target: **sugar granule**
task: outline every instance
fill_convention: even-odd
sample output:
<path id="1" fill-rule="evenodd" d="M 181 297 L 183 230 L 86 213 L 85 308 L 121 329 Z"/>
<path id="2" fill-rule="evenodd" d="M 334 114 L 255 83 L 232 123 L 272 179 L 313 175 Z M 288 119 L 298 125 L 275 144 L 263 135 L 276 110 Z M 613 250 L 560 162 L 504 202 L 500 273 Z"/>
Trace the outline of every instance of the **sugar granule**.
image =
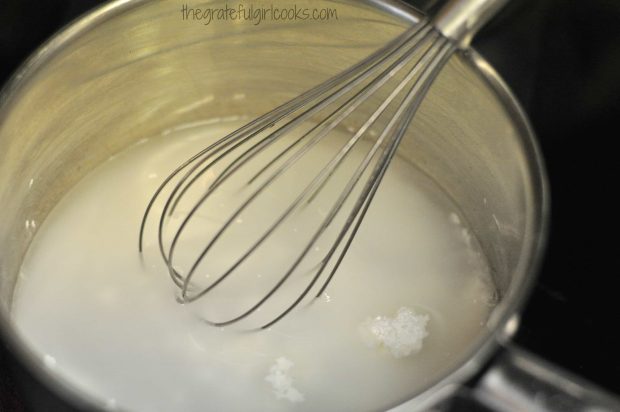
<path id="1" fill-rule="evenodd" d="M 428 335 L 426 328 L 429 320 L 429 315 L 417 314 L 411 309 L 406 307 L 401 307 L 397 312 L 394 318 L 387 316 L 378 316 L 366 319 L 361 325 L 360 330 L 366 344 L 372 348 L 382 347 L 388 350 L 396 358 L 401 358 L 417 353 L 422 349 L 423 341 Z"/>
<path id="2" fill-rule="evenodd" d="M 285 357 L 279 357 L 270 369 L 269 373 L 264 379 L 271 384 L 277 399 L 285 399 L 293 403 L 303 402 L 305 398 L 303 394 L 293 387 L 293 382 L 290 374 L 290 370 L 294 365 L 294 363 Z"/>

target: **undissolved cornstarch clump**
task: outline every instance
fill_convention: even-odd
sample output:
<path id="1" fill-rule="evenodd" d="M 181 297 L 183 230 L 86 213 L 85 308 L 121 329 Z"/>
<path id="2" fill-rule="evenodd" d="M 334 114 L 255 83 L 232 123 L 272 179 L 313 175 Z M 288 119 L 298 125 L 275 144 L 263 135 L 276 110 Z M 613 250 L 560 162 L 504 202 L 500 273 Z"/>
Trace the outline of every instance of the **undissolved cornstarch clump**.
<path id="1" fill-rule="evenodd" d="M 395 358 L 402 358 L 419 352 L 422 348 L 424 338 L 428 337 L 427 326 L 430 316 L 417 314 L 412 309 L 405 307 L 401 307 L 393 318 L 386 316 L 377 316 L 366 320 L 362 325 L 360 329 L 363 337 L 369 347 L 383 347 L 388 350 Z"/>
<path id="2" fill-rule="evenodd" d="M 271 384 L 275 395 L 277 399 L 285 399 L 291 402 L 295 403 L 304 401 L 304 395 L 295 388 L 293 386 L 293 381 L 290 370 L 294 366 L 293 362 L 286 358 L 280 357 L 270 369 L 269 373 L 264 379 Z"/>

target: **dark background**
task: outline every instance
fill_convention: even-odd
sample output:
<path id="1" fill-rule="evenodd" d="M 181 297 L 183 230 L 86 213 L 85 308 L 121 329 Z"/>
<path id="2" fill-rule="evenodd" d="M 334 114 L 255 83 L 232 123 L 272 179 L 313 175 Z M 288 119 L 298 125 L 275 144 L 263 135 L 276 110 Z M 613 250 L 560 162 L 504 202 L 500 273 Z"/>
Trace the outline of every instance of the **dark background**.
<path id="1" fill-rule="evenodd" d="M 617 286 L 619 249 L 615 195 L 619 187 L 611 168 L 618 163 L 617 143 L 620 114 L 620 0 L 513 0 L 510 4 L 476 39 L 474 45 L 498 70 L 516 94 L 530 117 L 539 139 L 548 168 L 552 195 L 551 235 L 540 278 L 526 309 L 516 343 L 620 395 L 620 333 L 620 294 Z M 0 84 L 4 83 L 15 69 L 40 43 L 76 16 L 100 3 L 94 0 L 48 1 L 18 0 L 0 0 Z M 41 387 L 30 379 L 16 364 L 4 346 L 0 342 L 0 412 L 32 411 L 47 397 Z M 60 404 L 48 404 L 37 410 L 57 412 L 70 410 Z M 431 7 L 437 0 L 410 0 L 416 6 Z M 24 386 L 31 395 L 24 396 Z"/>

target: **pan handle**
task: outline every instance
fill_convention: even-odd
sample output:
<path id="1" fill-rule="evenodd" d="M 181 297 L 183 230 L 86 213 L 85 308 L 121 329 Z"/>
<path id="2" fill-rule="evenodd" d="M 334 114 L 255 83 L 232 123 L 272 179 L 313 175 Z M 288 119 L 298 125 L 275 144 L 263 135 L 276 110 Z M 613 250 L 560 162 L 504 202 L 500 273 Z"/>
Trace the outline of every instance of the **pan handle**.
<path id="1" fill-rule="evenodd" d="M 546 361 L 527 351 L 512 345 L 507 345 L 470 387 L 461 388 L 455 395 L 433 410 L 442 411 L 537 412 L 620 412 L 620 398 L 585 380 Z"/>

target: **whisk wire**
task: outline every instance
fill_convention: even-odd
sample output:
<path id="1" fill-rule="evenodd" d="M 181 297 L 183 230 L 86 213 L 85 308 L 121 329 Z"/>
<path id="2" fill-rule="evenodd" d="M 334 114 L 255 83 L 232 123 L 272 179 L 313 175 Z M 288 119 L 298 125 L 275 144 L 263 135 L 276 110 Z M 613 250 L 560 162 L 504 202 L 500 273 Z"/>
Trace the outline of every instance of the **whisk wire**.
<path id="1" fill-rule="evenodd" d="M 306 104 L 307 100 L 317 96 L 332 88 L 344 78 L 360 73 L 370 65 L 375 64 L 397 52 L 401 46 L 414 37 L 420 31 L 426 28 L 429 24 L 425 19 L 391 41 L 384 47 L 375 52 L 367 58 L 354 65 L 323 83 L 301 94 L 280 106 L 268 112 L 208 146 L 187 160 L 168 175 L 155 191 L 148 203 L 141 222 L 138 239 L 138 250 L 142 254 L 144 246 L 144 237 L 147 221 L 156 201 L 173 179 L 178 176 L 181 172 L 215 148 L 224 143 L 234 139 L 245 133 L 262 130 Z M 196 170 L 192 169 L 188 174 Z"/>
<path id="2" fill-rule="evenodd" d="M 214 288 L 247 258 L 292 212 L 309 193 L 313 190 L 312 198 L 317 192 L 322 187 L 354 145 L 407 84 L 417 73 L 420 67 L 428 62 L 431 55 L 429 49 L 409 73 L 383 102 L 370 118 L 323 169 L 298 197 L 254 245 L 220 278 L 193 298 L 187 298 L 186 287 L 198 266 L 211 248 L 224 232 L 236 219 L 239 215 L 274 179 L 283 174 L 286 169 L 301 157 L 311 145 L 331 131 L 335 125 L 319 134 L 306 147 L 299 151 L 267 179 L 230 217 L 212 239 L 200 255 L 186 277 L 182 294 L 182 298 L 192 301 L 202 296 Z M 376 90 L 389 79 L 385 75 L 393 70 L 402 68 L 404 59 L 418 48 L 416 46 L 391 66 L 349 101 L 360 95 L 366 98 Z M 172 252 L 182 232 L 193 215 L 224 178 L 216 180 L 192 209 L 176 233 L 168 257 L 170 263 L 172 260 Z M 350 195 L 352 187 L 345 192 Z M 365 169 L 370 159 L 361 168 Z"/>
<path id="3" fill-rule="evenodd" d="M 336 117 L 332 123 L 327 125 L 299 151 L 290 158 L 251 196 L 250 200 L 254 199 L 265 187 L 279 176 L 339 124 L 345 118 L 353 112 L 367 97 L 375 92 L 389 80 L 391 76 L 404 67 L 408 58 L 418 49 L 421 43 L 417 41 L 414 46 L 389 67 L 385 70 L 370 83 L 339 107 L 325 119 L 313 127 L 290 145 L 276 157 L 279 158 L 295 145 L 300 142 L 320 127 L 325 125 L 327 120 Z M 291 131 L 298 124 L 291 124 L 299 118 L 297 116 L 294 120 L 268 136 L 233 160 L 230 165 L 221 172 L 210 185 L 205 193 L 190 211 L 178 229 L 174 237 L 168 253 L 165 259 L 168 263 L 170 270 L 174 273 L 171 263 L 172 254 L 177 242 L 193 216 L 215 190 L 233 173 L 241 167 L 252 157 L 257 155 L 260 150 L 265 149 L 267 145 L 274 142 L 276 138 Z M 366 130 L 383 112 L 411 78 L 417 73 L 419 65 L 416 65 L 409 75 L 392 93 L 374 114 L 368 122 L 354 136 L 352 141 L 356 142 Z M 238 210 L 227 222 L 222 229 L 226 229 L 238 215 L 251 202 L 245 202 L 243 207 Z M 217 161 L 222 159 L 227 155 L 227 151 L 205 167 L 199 174 L 203 173 Z M 326 106 L 334 101 L 331 94 L 326 101 L 321 102 Z M 326 176 L 329 178 L 339 163 L 333 168 L 327 168 L 332 171 Z M 170 198 L 174 195 L 179 186 L 176 186 Z M 324 179 L 322 184 L 318 186 L 318 191 L 327 180 Z M 160 220 L 160 227 L 163 227 L 163 220 Z M 214 240 L 218 238 L 221 233 L 218 232 Z M 162 230 L 159 231 L 160 239 L 162 238 Z M 185 189 L 190 188 L 189 182 Z M 202 253 L 198 263 L 202 260 Z M 250 181 L 255 180 L 255 175 Z M 263 168 L 259 173 L 267 169 Z M 249 152 L 254 149 L 254 153 Z M 164 211 L 168 208 L 164 206 Z"/>
<path id="4" fill-rule="evenodd" d="M 367 77 L 373 68 L 398 51 L 402 45 L 412 41 L 416 42 L 416 38 L 430 30 L 425 20 L 420 25 L 407 31 L 382 49 L 376 52 L 365 60 L 329 80 L 324 84 L 318 86 L 266 114 L 210 145 L 189 159 L 169 175 L 157 189 L 147 205 L 140 227 L 139 242 L 139 251 L 142 252 L 145 227 L 149 215 L 157 199 L 169 183 L 180 173 L 187 168 L 189 168 L 183 176 L 174 187 L 164 206 L 164 212 L 160 215 L 158 230 L 158 244 L 161 256 L 168 267 L 173 282 L 178 286 L 182 287 L 182 277 L 170 264 L 169 251 L 167 255 L 164 250 L 163 233 L 166 215 L 171 216 L 180 199 L 191 185 L 212 166 L 242 144 L 256 136 L 283 118 L 307 104 L 307 100 L 311 100 L 329 90 L 335 85 L 351 77 L 358 81 L 353 85 L 349 84 L 348 88 L 340 89 L 342 94 Z M 233 146 L 215 160 L 195 173 L 207 160 L 233 144 Z M 193 175 L 190 182 L 186 182 Z"/>
<path id="5" fill-rule="evenodd" d="M 301 302 L 317 282 L 328 263 L 353 223 L 357 222 L 335 266 L 317 296 L 321 294 L 328 285 L 348 248 L 376 191 L 395 150 L 425 94 L 445 60 L 445 56 L 449 55 L 450 45 L 444 40 L 432 46 L 393 92 L 389 99 L 384 102 L 375 114 L 383 110 L 398 93 L 415 75 L 419 67 L 426 68 L 412 87 L 396 114 L 391 120 L 355 172 L 332 209 L 306 247 L 285 274 L 267 294 L 249 309 L 233 319 L 222 322 L 209 321 L 209 323 L 219 326 L 232 324 L 248 316 L 265 303 L 284 283 L 294 271 L 330 224 L 349 196 L 385 139 L 391 134 L 393 129 L 397 127 L 398 131 L 384 149 L 379 162 L 339 235 L 308 285 L 289 307 L 274 319 L 261 327 L 266 329 L 284 317 Z M 299 203 L 325 172 L 332 173 L 333 169 L 328 166 L 322 170 L 320 175 L 316 178 L 278 220 L 222 278 L 218 279 L 218 283 L 233 270 L 259 246 Z M 354 143 L 349 141 L 332 161 L 332 165 L 337 164 L 348 152 Z M 186 278 L 186 287 L 197 266 L 196 264 Z M 224 226 L 223 230 L 239 215 L 235 213 Z M 214 287 L 213 283 L 209 288 L 202 291 L 196 298 L 200 297 Z M 356 133 L 354 140 L 362 135 L 364 131 Z M 252 202 L 253 195 L 242 207 Z M 201 255 L 196 263 L 203 259 L 205 255 Z M 375 121 L 371 118 L 370 123 Z"/>
<path id="6" fill-rule="evenodd" d="M 344 77 L 340 79 L 344 84 L 324 98 L 323 98 L 299 115 L 295 117 L 279 128 L 248 149 L 234 160 L 221 172 L 216 180 L 211 184 L 214 184 L 238 169 L 237 165 L 243 162 L 243 160 L 259 153 L 265 149 L 279 137 L 288 133 L 313 116 L 350 91 L 371 76 L 378 65 L 372 64 L 362 73 L 351 76 L 351 79 Z M 421 28 L 409 39 L 404 44 L 413 43 L 413 47 L 384 73 L 386 75 L 392 70 L 402 64 L 406 57 L 411 55 L 422 44 L 421 39 L 430 32 L 430 27 L 426 26 Z M 177 199 L 181 197 L 191 185 L 207 171 L 214 163 L 210 163 L 202 169 L 194 176 L 190 182 L 185 183 L 184 187 L 178 195 Z M 225 158 L 228 153 L 248 140 L 256 136 L 258 133 L 248 135 L 248 136 L 223 155 L 219 156 L 217 161 Z M 169 212 L 172 213 L 174 209 L 174 205 Z M 321 93 L 315 99 L 321 97 Z M 390 80 L 387 77 L 385 81 Z M 300 108 L 304 108 L 303 104 Z"/>
<path id="7" fill-rule="evenodd" d="M 397 113 L 392 120 L 398 119 L 404 114 L 396 134 L 393 139 L 384 149 L 381 160 L 369 178 L 365 187 L 336 240 L 320 266 L 312 280 L 305 289 L 289 307 L 274 319 L 260 328 L 267 328 L 279 321 L 297 306 L 309 292 L 319 278 L 353 222 L 357 221 L 344 249 L 325 283 L 318 292 L 317 297 L 321 295 L 330 282 L 353 239 L 391 160 L 394 156 L 397 148 L 414 116 L 426 92 L 445 63 L 452 47 L 447 41 L 443 40 L 437 53 L 433 58 L 433 63 L 429 64 L 424 72 L 416 82 L 400 107 L 403 113 Z M 364 161 L 358 168 L 355 175 L 351 180 L 334 207 L 330 215 L 325 221 L 310 246 L 303 252 L 307 252 L 340 209 L 381 145 L 382 141 L 388 136 L 396 122 L 386 127 Z"/>
<path id="8" fill-rule="evenodd" d="M 312 275 L 301 292 L 261 328 L 268 328 L 286 316 L 308 296 L 329 267 L 329 272 L 315 296 L 321 296 L 334 277 L 353 241 L 398 147 L 410 125 L 427 92 L 456 47 L 454 43 L 436 30 L 425 19 L 355 65 L 219 139 L 191 157 L 169 174 L 150 198 L 141 222 L 139 237 L 139 252 L 143 251 L 146 224 L 158 199 L 165 194 L 163 209 L 158 219 L 157 236 L 159 252 L 175 285 L 180 289 L 180 301 L 188 303 L 205 296 L 230 276 L 260 248 L 293 214 L 314 201 L 345 163 L 373 127 L 385 116 L 389 116 L 377 137 L 361 155 L 361 159 L 346 178 L 340 191 L 301 249 L 281 276 L 277 277 L 264 295 L 238 314 L 223 320 L 203 319 L 207 323 L 218 326 L 230 325 L 248 317 L 264 305 L 289 279 L 306 259 L 319 240 L 323 239 L 336 219 L 343 220 L 329 239 L 330 245 L 311 271 Z M 215 280 L 205 286 L 196 287 L 192 280 L 203 262 L 218 242 L 247 209 L 278 180 L 364 104 L 372 104 L 370 100 L 392 80 L 396 83 L 359 126 L 350 130 L 352 134 L 299 192 L 275 217 L 262 232 Z M 241 170 L 259 159 L 269 148 L 274 148 L 275 155 L 269 157 L 244 183 L 247 194 L 209 238 L 183 276 L 177 266 L 176 251 L 189 226 L 209 199 Z M 219 167 L 211 181 L 172 230 L 171 238 L 166 238 L 165 228 L 183 201 L 200 180 Z M 276 142 L 307 124 L 313 124 L 291 142 L 279 147 Z M 394 114 L 388 110 L 396 105 Z M 319 121 L 310 123 L 320 115 Z"/>
<path id="9" fill-rule="evenodd" d="M 386 155 L 385 159 L 379 163 L 380 167 L 378 171 L 376 179 L 370 179 L 371 185 L 367 188 L 368 194 L 362 196 L 363 202 L 360 202 L 352 214 L 350 221 L 346 223 L 337 240 L 328 254 L 327 259 L 330 259 L 348 230 L 351 224 L 356 218 L 356 222 L 350 235 L 332 270 L 323 285 L 317 293 L 316 297 L 320 297 L 329 284 L 340 265 L 350 246 L 358 230 L 382 180 L 386 172 L 391 160 L 394 156 L 397 148 L 423 99 L 432 84 L 452 53 L 454 47 L 451 43 L 447 42 L 442 45 L 441 50 L 435 58 L 435 62 L 430 65 L 431 69 L 424 72 L 422 82 L 415 85 L 414 88 L 420 84 L 418 93 L 413 88 L 409 96 L 415 98 L 411 103 L 394 141 Z"/>
<path id="10" fill-rule="evenodd" d="M 236 159 L 218 176 L 198 203 L 190 212 L 179 228 L 167 253 L 164 252 L 163 233 L 166 215 L 170 216 L 179 200 L 193 183 L 215 164 L 224 159 L 231 153 L 245 142 L 258 135 L 263 129 L 252 131 L 246 136 L 240 134 L 235 137 L 241 140 L 231 139 L 226 141 L 217 146 L 211 146 L 211 153 L 205 153 L 201 159 L 194 155 L 196 164 L 187 171 L 183 177 L 174 187 L 164 206 L 159 222 L 158 238 L 161 255 L 168 267 L 169 272 L 175 284 L 183 288 L 183 297 L 186 293 L 186 282 L 182 282 L 182 277 L 174 268 L 171 262 L 171 255 L 180 236 L 186 227 L 188 222 L 198 209 L 223 181 L 237 169 L 233 166 L 240 165 L 244 157 L 255 155 L 278 137 L 288 132 L 316 112 L 326 107 L 338 98 L 352 89 L 372 74 L 377 65 L 373 65 L 346 83 L 341 88 L 329 95 L 327 99 L 321 101 L 302 114 L 296 117 L 249 149 Z M 423 43 L 419 40 L 430 32 L 430 27 L 423 25 L 419 29 L 414 31 L 412 35 L 406 39 L 405 44 L 412 43 L 413 47 L 386 70 L 384 74 L 402 68 L 407 58 Z M 375 87 L 365 94 L 368 95 L 376 90 L 390 78 L 381 76 L 382 82 L 376 80 L 371 83 Z M 190 180 L 190 177 L 202 164 L 222 150 L 225 150 L 200 170 Z"/>

